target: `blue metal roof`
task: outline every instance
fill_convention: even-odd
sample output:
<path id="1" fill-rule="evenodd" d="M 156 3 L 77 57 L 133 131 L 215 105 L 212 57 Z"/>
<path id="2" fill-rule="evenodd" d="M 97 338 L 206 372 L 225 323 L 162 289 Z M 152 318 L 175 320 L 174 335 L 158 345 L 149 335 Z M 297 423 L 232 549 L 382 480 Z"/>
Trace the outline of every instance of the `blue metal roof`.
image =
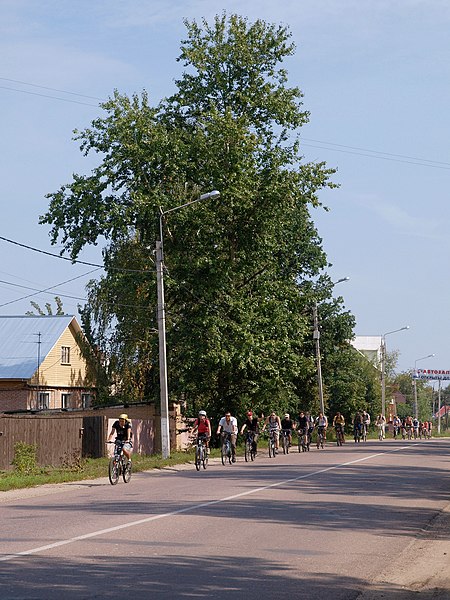
<path id="1" fill-rule="evenodd" d="M 56 343 L 62 334 L 75 317 L 67 315 L 59 316 L 0 316 L 0 379 L 30 379 L 38 368 L 38 354 L 41 363 Z"/>

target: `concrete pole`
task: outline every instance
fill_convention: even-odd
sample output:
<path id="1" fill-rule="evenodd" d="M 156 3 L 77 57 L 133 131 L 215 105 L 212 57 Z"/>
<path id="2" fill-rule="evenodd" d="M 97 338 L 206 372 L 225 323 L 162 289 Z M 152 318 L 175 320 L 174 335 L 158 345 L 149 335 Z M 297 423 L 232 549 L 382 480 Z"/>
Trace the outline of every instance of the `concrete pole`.
<path id="1" fill-rule="evenodd" d="M 165 318 L 164 288 L 163 271 L 163 244 L 162 239 L 156 242 L 156 260 L 157 286 L 157 316 L 159 344 L 159 360 L 160 382 L 161 441 L 161 450 L 163 458 L 168 458 L 170 454 L 169 412 L 168 401 L 167 366 L 166 343 Z"/>

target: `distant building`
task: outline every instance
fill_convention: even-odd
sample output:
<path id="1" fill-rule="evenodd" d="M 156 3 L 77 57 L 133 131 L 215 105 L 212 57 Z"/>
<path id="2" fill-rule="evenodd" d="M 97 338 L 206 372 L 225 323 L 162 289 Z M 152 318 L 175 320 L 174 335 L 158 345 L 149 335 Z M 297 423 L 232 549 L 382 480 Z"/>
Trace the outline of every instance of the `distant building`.
<path id="1" fill-rule="evenodd" d="M 381 363 L 382 343 L 382 336 L 357 336 L 349 343 L 357 350 L 367 358 L 372 364 L 378 368 Z"/>
<path id="2" fill-rule="evenodd" d="M 0 316 L 0 412 L 23 411 L 64 410 L 88 408 L 91 404 L 95 390 L 94 384 L 88 381 L 86 360 L 82 357 L 78 340 L 82 331 L 75 317 L 67 315 L 56 316 Z"/>

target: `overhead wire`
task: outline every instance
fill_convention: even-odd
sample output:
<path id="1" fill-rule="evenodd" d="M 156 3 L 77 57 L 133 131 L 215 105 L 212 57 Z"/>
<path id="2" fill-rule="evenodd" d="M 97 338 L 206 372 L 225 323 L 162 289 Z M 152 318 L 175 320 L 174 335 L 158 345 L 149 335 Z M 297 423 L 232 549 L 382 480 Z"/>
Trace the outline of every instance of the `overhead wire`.
<path id="1" fill-rule="evenodd" d="M 326 142 L 316 141 L 322 145 L 319 145 L 302 142 L 302 146 L 325 150 L 334 151 L 349 154 L 389 161 L 415 165 L 446 170 L 450 170 L 450 164 L 442 161 L 434 161 L 427 159 L 422 159 L 411 157 L 407 157 L 403 155 L 398 155 L 365 149 L 360 149 L 362 152 L 351 149 L 351 146 L 345 146 L 341 144 L 335 144 Z M 337 147 L 327 147 L 327 144 L 331 146 L 332 145 Z M 308 138 L 302 138 L 303 141 Z"/>
<path id="2" fill-rule="evenodd" d="M 101 268 L 104 269 L 104 265 L 84 261 L 63 256 L 43 250 L 12 240 L 3 236 L 0 236 L 0 240 L 10 243 L 29 250 L 56 258 L 68 261 L 74 264 L 74 263 Z M 109 266 L 108 269 L 123 272 L 147 273 L 147 270 L 129 269 Z M 153 259 L 150 257 L 148 258 L 154 263 Z"/>

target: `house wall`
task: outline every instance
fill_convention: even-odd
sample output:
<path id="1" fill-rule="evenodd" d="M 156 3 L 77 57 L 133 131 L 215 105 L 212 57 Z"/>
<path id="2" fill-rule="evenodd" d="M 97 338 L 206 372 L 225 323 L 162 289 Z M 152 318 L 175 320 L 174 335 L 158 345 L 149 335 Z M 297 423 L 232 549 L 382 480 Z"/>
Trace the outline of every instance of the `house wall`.
<path id="1" fill-rule="evenodd" d="M 88 383 L 86 377 L 86 365 L 85 361 L 81 355 L 78 344 L 75 337 L 75 333 L 72 327 L 68 327 L 63 333 L 55 345 L 42 362 L 39 371 L 39 383 L 36 371 L 31 380 L 32 385 L 47 386 L 51 386 L 60 388 L 69 387 L 87 387 Z M 62 364 L 61 359 L 61 350 L 63 346 L 70 347 L 70 364 Z"/>

